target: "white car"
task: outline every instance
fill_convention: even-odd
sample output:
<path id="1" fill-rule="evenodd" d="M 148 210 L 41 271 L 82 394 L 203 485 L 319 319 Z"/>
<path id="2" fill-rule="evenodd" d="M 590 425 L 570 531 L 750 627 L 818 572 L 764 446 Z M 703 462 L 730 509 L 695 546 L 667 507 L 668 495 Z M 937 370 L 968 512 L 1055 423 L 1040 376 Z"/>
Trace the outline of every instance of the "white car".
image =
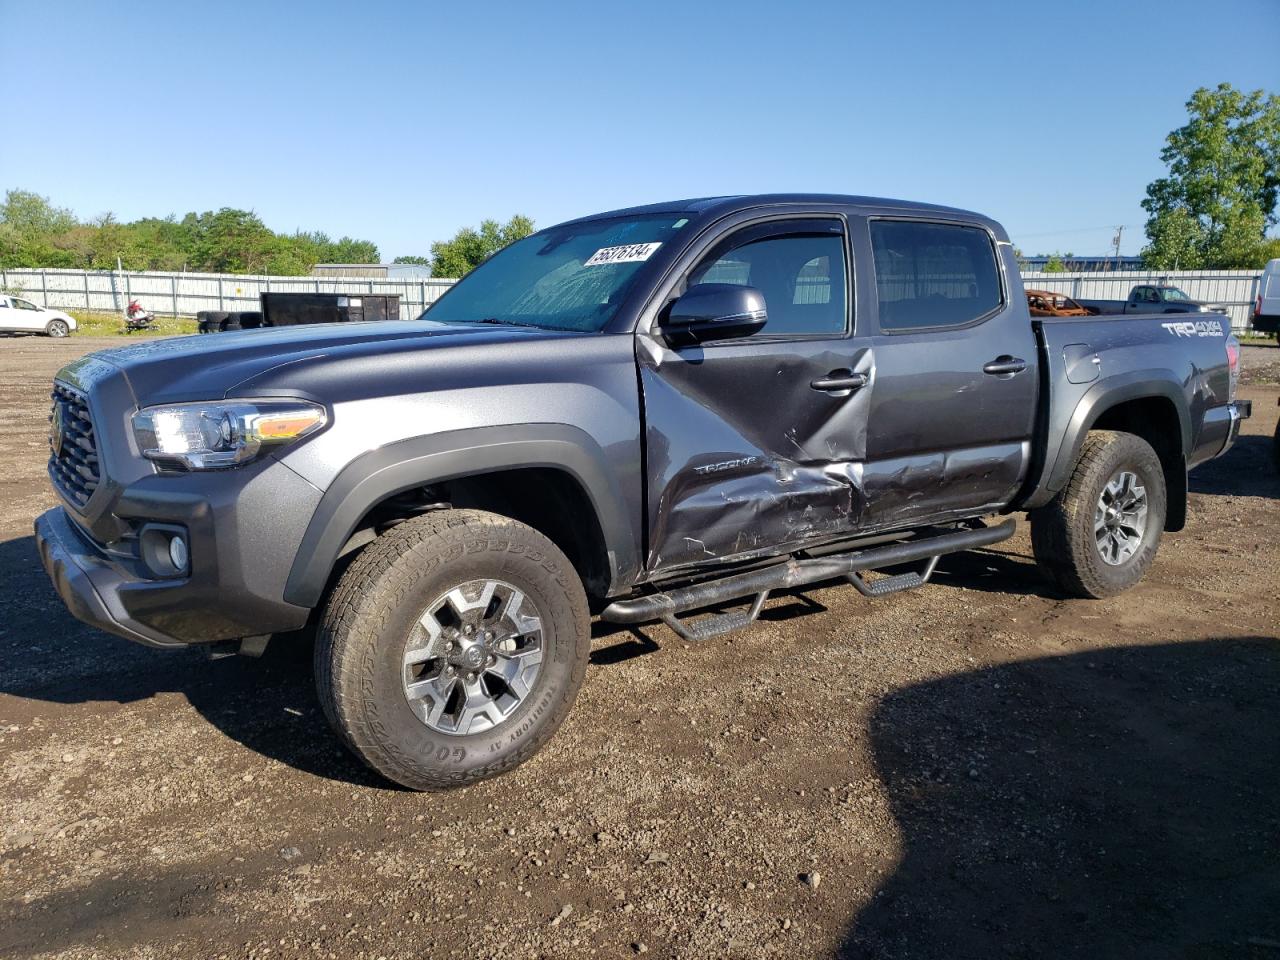
<path id="1" fill-rule="evenodd" d="M 61 311 L 40 307 L 29 301 L 18 297 L 0 294 L 0 333 L 30 333 L 43 334 L 53 337 L 66 337 L 77 328 L 77 322 L 73 317 Z"/>

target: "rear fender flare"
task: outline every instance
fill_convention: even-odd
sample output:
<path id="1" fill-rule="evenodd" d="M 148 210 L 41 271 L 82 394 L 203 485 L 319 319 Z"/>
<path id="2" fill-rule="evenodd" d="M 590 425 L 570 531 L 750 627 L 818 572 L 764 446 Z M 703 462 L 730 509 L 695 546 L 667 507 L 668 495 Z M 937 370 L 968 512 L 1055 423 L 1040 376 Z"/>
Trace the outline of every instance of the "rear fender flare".
<path id="1" fill-rule="evenodd" d="M 1071 415 L 1056 454 L 1049 463 L 1044 475 L 1046 479 L 1040 490 L 1030 498 L 1024 509 L 1040 506 L 1052 499 L 1069 481 L 1087 435 L 1102 414 L 1120 404 L 1131 400 L 1161 398 L 1169 400 L 1176 411 L 1179 423 L 1180 454 L 1184 463 L 1192 444 L 1192 428 L 1184 387 L 1169 370 L 1141 370 L 1108 377 L 1091 387 L 1078 401 Z"/>

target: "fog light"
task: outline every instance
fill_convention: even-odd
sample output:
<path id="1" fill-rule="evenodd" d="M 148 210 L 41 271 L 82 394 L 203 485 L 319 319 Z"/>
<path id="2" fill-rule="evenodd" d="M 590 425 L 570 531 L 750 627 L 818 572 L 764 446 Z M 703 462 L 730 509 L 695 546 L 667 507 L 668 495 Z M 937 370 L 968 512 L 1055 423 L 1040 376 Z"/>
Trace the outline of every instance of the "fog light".
<path id="1" fill-rule="evenodd" d="M 139 546 L 140 558 L 153 576 L 160 578 L 175 578 L 187 575 L 190 562 L 190 554 L 186 529 L 180 525 L 148 523 L 139 531 Z"/>
<path id="2" fill-rule="evenodd" d="M 169 557 L 175 571 L 180 573 L 186 571 L 189 558 L 189 551 L 184 536 L 176 535 L 169 540 Z"/>

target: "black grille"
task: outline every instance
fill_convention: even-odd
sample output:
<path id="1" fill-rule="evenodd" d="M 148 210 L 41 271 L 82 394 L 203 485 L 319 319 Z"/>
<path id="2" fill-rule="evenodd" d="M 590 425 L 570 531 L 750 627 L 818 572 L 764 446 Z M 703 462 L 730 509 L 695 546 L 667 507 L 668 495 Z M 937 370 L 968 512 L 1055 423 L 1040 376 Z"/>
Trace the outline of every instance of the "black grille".
<path id="1" fill-rule="evenodd" d="M 55 488 L 74 506 L 83 507 L 99 484 L 100 478 L 98 450 L 91 417 L 86 400 L 81 394 L 61 384 L 55 383 L 52 395 L 53 403 L 50 438 L 51 448 L 48 471 Z"/>

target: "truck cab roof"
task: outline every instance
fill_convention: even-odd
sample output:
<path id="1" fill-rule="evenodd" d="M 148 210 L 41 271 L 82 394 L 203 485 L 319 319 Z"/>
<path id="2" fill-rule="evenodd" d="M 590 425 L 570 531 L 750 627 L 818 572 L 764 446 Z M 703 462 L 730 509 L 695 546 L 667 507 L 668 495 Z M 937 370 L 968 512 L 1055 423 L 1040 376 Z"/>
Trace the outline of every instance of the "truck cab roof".
<path id="1" fill-rule="evenodd" d="M 772 193 L 766 194 L 717 196 L 668 201 L 613 210 L 573 219 L 564 223 L 569 224 L 609 218 L 651 214 L 689 214 L 691 218 L 716 220 L 728 215 L 763 207 L 816 205 L 855 208 L 864 213 L 930 215 L 945 219 L 961 219 L 981 224 L 992 230 L 1000 240 L 1007 240 L 1007 235 L 998 223 L 985 215 L 961 208 L 896 199 L 865 196 L 817 193 Z"/>

